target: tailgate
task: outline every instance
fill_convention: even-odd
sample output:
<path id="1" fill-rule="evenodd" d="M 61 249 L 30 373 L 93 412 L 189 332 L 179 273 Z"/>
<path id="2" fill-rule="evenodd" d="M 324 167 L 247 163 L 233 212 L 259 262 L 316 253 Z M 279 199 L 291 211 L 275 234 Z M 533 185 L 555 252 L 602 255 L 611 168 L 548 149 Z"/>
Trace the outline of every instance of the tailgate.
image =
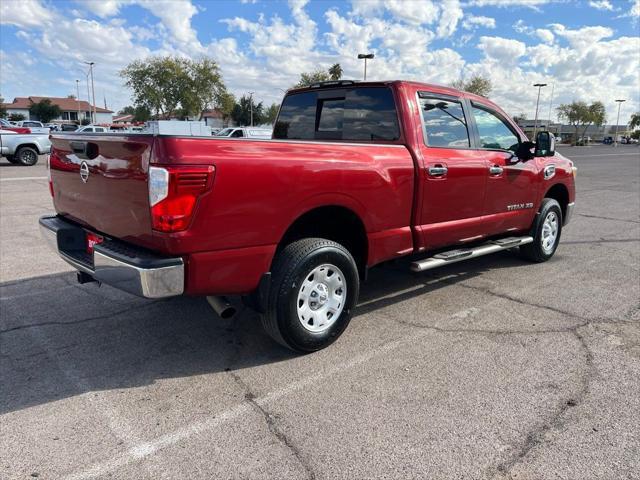
<path id="1" fill-rule="evenodd" d="M 50 162 L 50 170 L 53 189 L 53 202 L 58 213 L 91 229 L 107 235 L 143 245 L 149 245 L 152 236 L 147 179 L 154 137 L 145 135 L 76 135 L 52 135 L 52 150 Z"/>

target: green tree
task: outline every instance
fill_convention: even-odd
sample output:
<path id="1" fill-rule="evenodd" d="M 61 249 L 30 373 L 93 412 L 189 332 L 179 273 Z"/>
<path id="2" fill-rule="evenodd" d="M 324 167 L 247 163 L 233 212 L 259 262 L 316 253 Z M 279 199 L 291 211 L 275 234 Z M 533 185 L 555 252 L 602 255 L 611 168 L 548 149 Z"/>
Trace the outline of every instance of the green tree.
<path id="1" fill-rule="evenodd" d="M 574 145 L 578 142 L 580 137 L 584 137 L 587 130 L 590 125 L 595 125 L 600 126 L 606 121 L 606 112 L 604 104 L 598 100 L 589 105 L 585 102 L 581 101 L 575 101 L 569 104 L 562 104 L 557 108 L 558 116 L 564 119 L 574 127 L 575 133 L 573 140 Z M 579 133 L 580 127 L 584 127 L 581 136 Z"/>
<path id="2" fill-rule="evenodd" d="M 279 104 L 275 103 L 272 103 L 267 109 L 265 113 L 265 117 L 264 122 L 269 124 L 273 124 L 275 122 L 279 109 Z"/>
<path id="3" fill-rule="evenodd" d="M 340 64 L 336 63 L 329 68 L 328 70 L 318 69 L 312 72 L 305 72 L 300 74 L 300 79 L 294 88 L 306 87 L 319 82 L 337 80 L 341 78 L 344 73 Z"/>
<path id="4" fill-rule="evenodd" d="M 14 122 L 16 122 L 21 121 L 26 119 L 26 116 L 20 113 L 13 113 L 9 115 L 8 120 Z"/>
<path id="5" fill-rule="evenodd" d="M 492 85 L 490 79 L 479 75 L 472 75 L 468 80 L 460 79 L 454 82 L 450 85 L 454 88 L 481 96 L 488 97 L 492 90 Z"/>
<path id="6" fill-rule="evenodd" d="M 328 71 L 331 80 L 337 80 L 341 79 L 343 74 L 343 70 L 340 64 L 336 63 L 329 68 Z"/>
<path id="7" fill-rule="evenodd" d="M 56 105 L 52 104 L 51 99 L 44 99 L 36 103 L 32 103 L 29 109 L 30 115 L 35 116 L 39 121 L 43 123 L 47 123 L 56 118 L 60 117 L 62 113 L 61 109 Z"/>
<path id="8" fill-rule="evenodd" d="M 640 112 L 635 112 L 637 113 L 632 114 L 630 119 L 629 126 L 630 129 L 633 130 L 640 128 Z"/>
<path id="9" fill-rule="evenodd" d="M 236 104 L 236 100 L 233 94 L 225 90 L 220 96 L 218 103 L 218 109 L 222 115 L 223 124 L 227 124 L 229 119 L 232 115 L 234 108 Z"/>
<path id="10" fill-rule="evenodd" d="M 7 116 L 7 112 L 6 108 L 4 104 L 4 99 L 1 95 L 0 98 L 0 118 L 6 118 Z"/>
<path id="11" fill-rule="evenodd" d="M 146 107 L 142 106 L 126 106 L 118 112 L 118 115 L 133 115 L 132 121 L 137 122 L 145 122 L 151 118 L 151 113 Z"/>
<path id="12" fill-rule="evenodd" d="M 120 75 L 125 81 L 125 85 L 132 90 L 135 107 L 143 107 L 153 114 L 166 119 L 178 115 L 182 117 L 195 116 L 199 117 L 204 109 L 216 106 L 225 88 L 216 61 L 206 57 L 196 60 L 168 56 L 134 61 L 121 70 Z"/>
<path id="13" fill-rule="evenodd" d="M 251 108 L 253 108 L 253 125 L 258 125 L 265 122 L 265 117 L 263 111 L 263 106 L 262 102 L 256 103 L 253 100 L 253 107 L 250 96 L 243 95 L 233 109 L 231 116 L 238 125 L 246 126 L 251 124 Z"/>

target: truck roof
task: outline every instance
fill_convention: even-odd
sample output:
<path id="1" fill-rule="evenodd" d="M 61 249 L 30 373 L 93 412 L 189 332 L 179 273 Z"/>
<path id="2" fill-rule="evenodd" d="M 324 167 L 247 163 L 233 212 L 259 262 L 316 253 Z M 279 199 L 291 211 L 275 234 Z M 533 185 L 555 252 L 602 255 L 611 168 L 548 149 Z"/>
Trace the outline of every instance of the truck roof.
<path id="1" fill-rule="evenodd" d="M 342 80 L 319 82 L 308 87 L 292 88 L 287 91 L 287 94 L 298 93 L 306 91 L 312 91 L 320 89 L 327 89 L 340 88 L 352 86 L 366 87 L 400 85 L 405 85 L 423 88 L 429 92 L 438 93 L 459 97 L 460 96 L 473 100 L 477 100 L 490 105 L 498 110 L 502 110 L 499 106 L 487 98 L 468 92 L 463 91 L 455 88 L 437 84 L 432 84 L 409 80 L 395 80 L 373 81 Z"/>

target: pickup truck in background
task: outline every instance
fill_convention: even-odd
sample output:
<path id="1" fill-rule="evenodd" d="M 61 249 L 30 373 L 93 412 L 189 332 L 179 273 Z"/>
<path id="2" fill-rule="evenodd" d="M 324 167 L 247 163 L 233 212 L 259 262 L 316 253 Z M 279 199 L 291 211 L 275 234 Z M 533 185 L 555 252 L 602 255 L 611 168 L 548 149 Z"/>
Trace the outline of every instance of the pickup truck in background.
<path id="1" fill-rule="evenodd" d="M 46 127 L 42 122 L 31 120 L 22 120 L 15 123 L 20 127 L 29 128 L 30 132 L 34 134 L 38 134 L 47 135 L 50 133 L 50 128 Z"/>
<path id="2" fill-rule="evenodd" d="M 449 88 L 407 81 L 373 82 L 334 81 L 287 91 L 270 140 L 160 135 L 96 135 L 53 134 L 50 162 L 50 188 L 57 215 L 40 218 L 41 232 L 55 251 L 78 270 L 79 282 L 98 281 L 150 299 L 178 295 L 206 296 L 215 311 L 225 318 L 233 313 L 226 296 L 237 295 L 260 313 L 265 330 L 278 342 L 298 352 L 316 351 L 330 344 L 346 330 L 358 299 L 359 287 L 371 267 L 399 257 L 409 257 L 409 269 L 418 272 L 517 247 L 524 258 L 537 263 L 551 259 L 573 210 L 575 193 L 573 163 L 555 151 L 553 135 L 540 131 L 534 144 L 498 106 L 485 98 Z"/>
<path id="3" fill-rule="evenodd" d="M 0 129 L 0 154 L 12 163 L 27 166 L 32 166 L 36 164 L 38 160 L 38 155 L 49 154 L 51 147 L 51 143 L 49 139 L 49 134 L 32 134 L 34 133 L 21 134 L 11 130 Z"/>

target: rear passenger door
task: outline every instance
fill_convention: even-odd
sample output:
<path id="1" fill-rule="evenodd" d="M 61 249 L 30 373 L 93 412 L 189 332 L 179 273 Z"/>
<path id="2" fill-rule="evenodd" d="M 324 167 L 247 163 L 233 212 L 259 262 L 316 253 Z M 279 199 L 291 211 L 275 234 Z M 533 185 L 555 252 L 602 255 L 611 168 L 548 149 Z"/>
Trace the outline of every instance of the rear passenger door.
<path id="1" fill-rule="evenodd" d="M 467 100 L 457 97 L 426 92 L 418 92 L 418 102 L 422 127 L 423 139 L 419 147 L 424 166 L 418 175 L 422 184 L 422 194 L 418 204 L 422 211 L 418 214 L 419 224 L 415 227 L 422 233 L 423 247 L 428 249 L 476 240 L 483 235 L 482 220 L 485 190 L 487 181 L 487 161 L 476 153 L 474 141 L 468 120 L 469 114 Z"/>
<path id="2" fill-rule="evenodd" d="M 504 115 L 491 107 L 477 102 L 472 102 L 471 106 L 478 139 L 478 157 L 484 159 L 488 164 L 486 194 L 484 202 L 485 227 L 488 235 L 497 235 L 529 229 L 535 215 L 534 207 L 537 195 L 537 180 L 538 168 L 535 159 L 523 162 L 514 158 L 514 153 L 522 139 L 519 133 Z"/>

